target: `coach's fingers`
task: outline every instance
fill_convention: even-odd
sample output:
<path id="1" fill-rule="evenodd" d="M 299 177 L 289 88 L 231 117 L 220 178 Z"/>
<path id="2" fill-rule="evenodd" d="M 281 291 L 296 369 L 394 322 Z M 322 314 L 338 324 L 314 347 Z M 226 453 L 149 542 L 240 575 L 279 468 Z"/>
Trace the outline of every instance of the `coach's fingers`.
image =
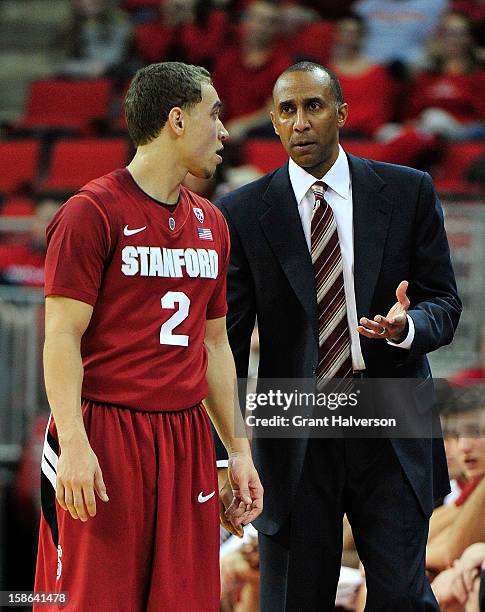
<path id="1" fill-rule="evenodd" d="M 84 486 L 82 491 L 84 500 L 85 506 L 90 517 L 94 517 L 96 514 L 96 501 L 93 486 Z"/>
<path id="2" fill-rule="evenodd" d="M 94 479 L 94 484 L 95 490 L 100 499 L 104 502 L 108 502 L 109 500 L 106 489 L 102 474 L 101 469 L 98 464 L 95 472 Z"/>
<path id="3" fill-rule="evenodd" d="M 82 522 L 86 522 L 88 517 L 84 505 L 83 492 L 81 486 L 74 486 L 73 491 L 73 497 L 74 505 L 77 515 Z"/>
<path id="4" fill-rule="evenodd" d="M 60 506 L 64 511 L 68 511 L 67 504 L 66 506 L 65 499 L 65 490 L 63 484 L 58 480 L 57 479 L 56 486 L 56 498 Z"/>
<path id="5" fill-rule="evenodd" d="M 65 498 L 65 502 L 68 511 L 72 517 L 73 518 L 77 520 L 79 518 L 76 511 L 74 504 L 73 492 L 70 486 L 65 486 L 65 493 L 64 491 Z"/>

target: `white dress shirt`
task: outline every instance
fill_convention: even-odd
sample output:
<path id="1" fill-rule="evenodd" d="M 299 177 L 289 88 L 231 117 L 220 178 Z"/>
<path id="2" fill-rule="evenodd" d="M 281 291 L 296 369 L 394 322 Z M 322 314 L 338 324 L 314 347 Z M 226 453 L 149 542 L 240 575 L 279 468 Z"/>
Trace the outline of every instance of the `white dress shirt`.
<path id="1" fill-rule="evenodd" d="M 331 207 L 335 217 L 342 256 L 344 284 L 348 322 L 350 334 L 353 369 L 357 371 L 365 369 L 365 364 L 361 349 L 359 336 L 354 284 L 353 214 L 352 187 L 349 166 L 347 156 L 339 145 L 339 154 L 335 163 L 323 177 L 317 179 L 299 166 L 290 157 L 289 164 L 289 176 L 298 206 L 298 210 L 307 244 L 311 252 L 311 221 L 315 199 L 311 187 L 318 180 L 322 181 L 328 186 L 325 195 L 325 199 Z M 408 314 L 409 333 L 401 343 L 387 342 L 392 346 L 409 349 L 414 338 L 415 329 L 412 319 Z"/>

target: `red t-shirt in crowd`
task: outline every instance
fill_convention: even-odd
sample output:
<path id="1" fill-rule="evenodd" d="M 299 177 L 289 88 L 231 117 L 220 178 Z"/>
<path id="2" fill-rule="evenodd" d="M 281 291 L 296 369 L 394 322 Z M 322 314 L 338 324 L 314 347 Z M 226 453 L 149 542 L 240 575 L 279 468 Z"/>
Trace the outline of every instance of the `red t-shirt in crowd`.
<path id="1" fill-rule="evenodd" d="M 21 245 L 0 245 L 0 282 L 2 283 L 27 287 L 43 287 L 44 283 L 44 268 L 45 252 L 34 248 L 31 244 L 23 244 Z"/>
<path id="2" fill-rule="evenodd" d="M 385 68 L 379 65 L 372 65 L 362 74 L 355 75 L 343 74 L 334 67 L 333 69 L 340 81 L 345 99 L 349 106 L 349 114 L 345 125 L 345 129 L 356 131 L 370 136 L 380 127 L 392 119 L 394 112 L 394 85 L 392 80 Z"/>
<path id="3" fill-rule="evenodd" d="M 285 53 L 278 45 L 263 65 L 256 68 L 246 65 L 243 61 L 239 47 L 235 47 L 225 50 L 216 63 L 213 76 L 214 85 L 224 105 L 224 122 L 264 109 L 268 101 L 271 97 L 274 84 L 279 75 L 293 63 L 289 54 Z"/>
<path id="4" fill-rule="evenodd" d="M 465 74 L 441 74 L 436 72 L 426 71 L 420 74 L 416 80 L 409 99 L 411 104 L 410 115 L 414 118 L 427 108 L 438 108 L 448 112 L 459 122 L 467 123 L 477 121 L 483 121 L 485 116 L 485 97 L 481 94 L 485 89 L 485 70 L 477 69 L 472 72 Z"/>
<path id="5" fill-rule="evenodd" d="M 148 411 L 184 410 L 198 403 L 207 395 L 206 369 L 207 357 L 204 341 L 206 320 L 226 316 L 226 276 L 229 252 L 229 237 L 226 223 L 222 215 L 210 202 L 182 187 L 177 207 L 171 212 L 142 191 L 125 168 L 90 182 L 62 206 L 47 229 L 48 245 L 45 274 L 45 294 L 65 296 L 93 305 L 92 318 L 82 339 L 81 350 L 84 368 L 82 396 L 90 400 Z"/>

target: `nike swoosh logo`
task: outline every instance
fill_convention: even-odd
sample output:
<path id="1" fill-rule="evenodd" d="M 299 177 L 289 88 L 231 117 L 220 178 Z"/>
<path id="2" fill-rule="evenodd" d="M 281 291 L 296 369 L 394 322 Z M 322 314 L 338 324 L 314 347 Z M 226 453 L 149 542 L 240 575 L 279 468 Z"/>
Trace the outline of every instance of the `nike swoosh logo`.
<path id="1" fill-rule="evenodd" d="M 130 236 L 138 233 L 146 229 L 146 226 L 145 226 L 141 228 L 133 229 L 129 229 L 127 224 L 124 228 L 124 235 L 126 236 Z"/>
<path id="2" fill-rule="evenodd" d="M 215 491 L 214 491 L 209 494 L 204 496 L 202 491 L 201 491 L 198 496 L 198 502 L 201 503 L 205 503 L 215 495 Z"/>

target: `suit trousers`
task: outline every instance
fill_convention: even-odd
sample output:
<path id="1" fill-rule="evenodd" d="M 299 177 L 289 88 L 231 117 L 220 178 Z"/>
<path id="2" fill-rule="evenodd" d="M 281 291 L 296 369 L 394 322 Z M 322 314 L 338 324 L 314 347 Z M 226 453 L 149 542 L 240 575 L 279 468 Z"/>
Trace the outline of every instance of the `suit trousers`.
<path id="1" fill-rule="evenodd" d="M 310 439 L 299 485 L 290 516 L 279 532 L 272 536 L 260 534 L 261 580 L 261 612 L 329 612 L 333 611 L 341 561 L 344 512 L 348 516 L 358 553 L 365 570 L 367 589 L 366 612 L 392 611 L 439 610 L 425 573 L 425 550 L 428 532 L 428 518 L 424 514 L 388 439 Z M 272 483 L 263 483 L 268 488 Z"/>

